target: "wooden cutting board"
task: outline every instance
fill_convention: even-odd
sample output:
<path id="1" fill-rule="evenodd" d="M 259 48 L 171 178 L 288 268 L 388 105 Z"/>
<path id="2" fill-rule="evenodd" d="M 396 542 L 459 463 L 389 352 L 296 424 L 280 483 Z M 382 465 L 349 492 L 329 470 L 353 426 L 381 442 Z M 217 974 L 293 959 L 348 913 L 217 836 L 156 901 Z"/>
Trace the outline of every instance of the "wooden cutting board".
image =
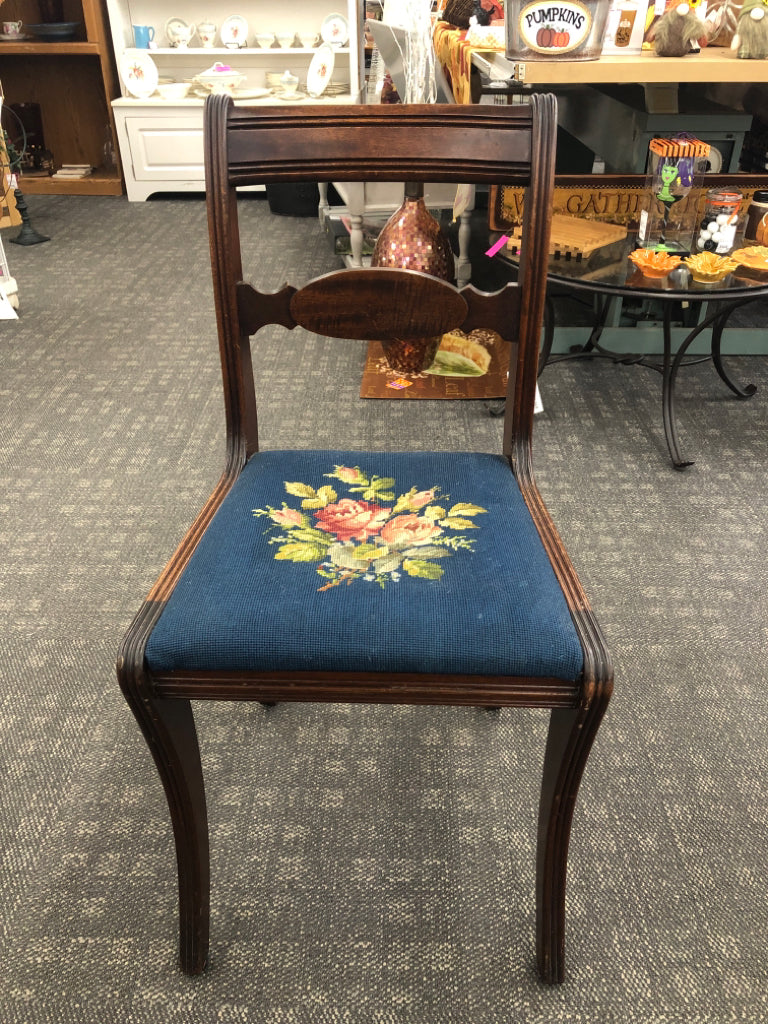
<path id="1" fill-rule="evenodd" d="M 549 252 L 555 257 L 568 257 L 580 259 L 589 255 L 597 249 L 627 238 L 627 229 L 621 226 L 557 214 L 553 214 Z M 521 227 L 513 229 L 506 247 L 513 252 L 519 252 L 522 238 Z"/>

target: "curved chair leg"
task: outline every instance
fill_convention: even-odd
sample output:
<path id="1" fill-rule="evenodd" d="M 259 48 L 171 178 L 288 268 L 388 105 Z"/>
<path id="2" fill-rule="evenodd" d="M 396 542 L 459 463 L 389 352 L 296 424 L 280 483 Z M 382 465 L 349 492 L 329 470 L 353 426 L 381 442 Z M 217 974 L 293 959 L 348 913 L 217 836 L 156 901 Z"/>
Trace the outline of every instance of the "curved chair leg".
<path id="1" fill-rule="evenodd" d="M 608 694 L 601 700 L 597 698 L 586 708 L 552 710 L 545 754 L 539 816 L 536 891 L 537 915 L 537 959 L 540 978 L 545 984 L 561 983 L 564 979 L 565 902 L 568 849 L 572 817 L 581 778 L 595 735 L 608 703 Z"/>
<path id="2" fill-rule="evenodd" d="M 196 730 L 190 702 L 182 699 L 158 700 L 146 697 L 136 700 L 127 695 L 154 759 L 163 784 L 172 819 L 178 868 L 180 928 L 180 966 L 186 974 L 201 974 L 208 958 L 210 894 L 208 831 L 204 785 Z"/>

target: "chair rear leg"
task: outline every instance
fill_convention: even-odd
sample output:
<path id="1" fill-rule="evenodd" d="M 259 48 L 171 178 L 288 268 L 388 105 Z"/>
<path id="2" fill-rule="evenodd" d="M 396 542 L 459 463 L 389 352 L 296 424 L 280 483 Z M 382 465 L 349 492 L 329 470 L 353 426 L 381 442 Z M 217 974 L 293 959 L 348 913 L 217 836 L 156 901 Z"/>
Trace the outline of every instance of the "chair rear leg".
<path id="1" fill-rule="evenodd" d="M 552 710 L 545 754 L 538 826 L 536 894 L 537 914 L 537 959 L 540 978 L 545 984 L 562 983 L 564 979 L 565 901 L 568 851 L 572 818 L 581 777 L 598 728 L 608 703 L 609 691 L 593 700 L 588 707 Z"/>
<path id="2" fill-rule="evenodd" d="M 208 830 L 204 785 L 196 730 L 190 702 L 182 699 L 156 700 L 145 696 L 138 702 L 126 694 L 153 756 L 163 784 L 172 820 L 178 869 L 180 929 L 180 966 L 186 974 L 201 974 L 207 963 L 209 938 L 210 888 Z"/>

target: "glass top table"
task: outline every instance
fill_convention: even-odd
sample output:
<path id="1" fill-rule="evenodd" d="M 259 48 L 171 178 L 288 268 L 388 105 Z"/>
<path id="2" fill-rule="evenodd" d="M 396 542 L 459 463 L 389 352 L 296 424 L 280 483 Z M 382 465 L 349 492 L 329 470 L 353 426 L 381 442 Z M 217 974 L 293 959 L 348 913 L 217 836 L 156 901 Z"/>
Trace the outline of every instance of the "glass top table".
<path id="1" fill-rule="evenodd" d="M 659 369 L 662 375 L 662 412 L 665 436 L 673 465 L 682 470 L 693 463 L 682 456 L 677 432 L 675 402 L 675 388 L 678 371 L 691 344 L 703 331 L 712 328 L 710 357 L 720 377 L 739 399 L 747 399 L 756 393 L 755 385 L 740 386 L 729 377 L 723 364 L 721 352 L 722 336 L 732 313 L 743 305 L 768 296 L 768 268 L 761 278 L 755 271 L 740 267 L 715 285 L 695 282 L 684 264 L 664 277 L 645 277 L 629 258 L 629 253 L 638 247 L 633 237 L 628 238 L 596 250 L 587 257 L 563 254 L 550 257 L 547 282 L 578 292 L 587 293 L 597 297 L 597 309 L 590 335 L 578 354 L 594 353 L 614 357 L 616 361 L 637 363 Z M 611 302 L 614 297 L 661 300 L 663 351 L 661 366 L 643 356 L 632 356 L 611 352 L 600 346 L 600 337 L 605 326 Z M 673 318 L 682 305 L 699 305 L 698 321 L 684 337 L 677 350 L 673 352 L 672 331 Z M 541 363 L 542 367 L 549 357 L 554 333 L 554 316 L 551 301 L 548 300 Z M 497 254 L 513 266 L 517 266 L 517 254 L 502 247 Z"/>

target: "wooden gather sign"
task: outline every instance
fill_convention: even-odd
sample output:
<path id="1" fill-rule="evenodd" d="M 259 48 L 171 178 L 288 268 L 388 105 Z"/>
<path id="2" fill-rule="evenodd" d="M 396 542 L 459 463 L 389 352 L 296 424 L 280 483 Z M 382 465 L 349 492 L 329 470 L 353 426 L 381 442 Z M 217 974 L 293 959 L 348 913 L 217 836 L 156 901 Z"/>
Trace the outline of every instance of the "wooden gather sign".
<path id="1" fill-rule="evenodd" d="M 632 230 L 637 228 L 640 215 L 648 201 L 645 175 L 593 175 L 585 176 L 557 175 L 555 181 L 553 213 L 623 225 Z M 707 191 L 714 187 L 738 189 L 744 196 L 741 212 L 743 216 L 755 190 L 768 188 L 768 176 L 752 174 L 706 174 L 704 185 L 692 188 L 688 196 L 682 200 L 677 215 L 683 215 L 693 203 L 697 211 L 703 208 Z M 491 230 L 508 231 L 522 222 L 523 189 L 515 186 L 491 186 L 489 196 L 489 225 Z"/>

